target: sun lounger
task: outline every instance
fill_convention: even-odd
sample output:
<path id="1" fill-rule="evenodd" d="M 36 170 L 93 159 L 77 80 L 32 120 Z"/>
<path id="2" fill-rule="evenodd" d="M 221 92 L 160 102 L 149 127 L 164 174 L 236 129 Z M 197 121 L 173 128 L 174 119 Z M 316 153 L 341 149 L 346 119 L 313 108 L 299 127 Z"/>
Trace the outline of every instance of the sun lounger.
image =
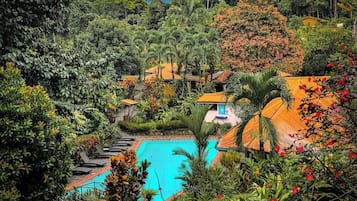
<path id="1" fill-rule="evenodd" d="M 106 148 L 102 149 L 105 151 L 114 152 L 120 152 L 125 151 L 129 148 L 131 147 L 129 146 L 113 146 L 115 147 Z"/>
<path id="2" fill-rule="evenodd" d="M 98 158 L 108 158 L 112 156 L 116 156 L 120 153 L 118 152 L 104 152 L 103 148 L 99 145 L 96 145 L 96 147 L 97 153 L 95 153 L 95 157 Z"/>
<path id="3" fill-rule="evenodd" d="M 85 167 L 81 167 L 77 166 L 77 167 L 73 165 L 71 165 L 71 169 L 73 174 L 75 175 L 88 174 L 93 170 L 90 168 Z"/>
<path id="4" fill-rule="evenodd" d="M 113 142 L 112 146 L 129 146 L 133 145 L 133 142 L 125 141 L 118 141 L 114 143 Z"/>
<path id="5" fill-rule="evenodd" d="M 134 141 L 137 139 L 133 137 L 118 137 L 117 139 L 121 141 Z"/>
<path id="6" fill-rule="evenodd" d="M 101 160 L 89 159 L 86 153 L 84 152 L 80 152 L 80 156 L 83 162 L 81 165 L 81 166 L 88 167 L 104 167 L 106 164 L 106 162 L 104 162 Z"/>

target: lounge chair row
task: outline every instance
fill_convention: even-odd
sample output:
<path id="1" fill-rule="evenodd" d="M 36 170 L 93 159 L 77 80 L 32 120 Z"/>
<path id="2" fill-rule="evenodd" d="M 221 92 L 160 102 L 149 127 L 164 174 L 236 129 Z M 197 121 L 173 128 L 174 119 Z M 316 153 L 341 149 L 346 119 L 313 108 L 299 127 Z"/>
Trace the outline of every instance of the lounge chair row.
<path id="1" fill-rule="evenodd" d="M 71 167 L 73 175 L 74 174 L 89 174 L 92 170 L 93 169 L 87 167 L 104 167 L 107 163 L 108 162 L 103 162 L 103 160 L 99 160 L 102 158 L 108 158 L 112 156 L 116 156 L 121 152 L 126 150 L 134 144 L 135 138 L 126 137 L 124 138 L 120 138 L 116 143 L 115 142 L 111 148 L 103 148 L 99 145 L 96 145 L 96 150 L 95 157 L 99 159 L 96 159 L 89 159 L 89 158 L 85 152 L 80 152 L 80 157 L 82 161 L 82 162 L 79 167 L 73 166 Z"/>

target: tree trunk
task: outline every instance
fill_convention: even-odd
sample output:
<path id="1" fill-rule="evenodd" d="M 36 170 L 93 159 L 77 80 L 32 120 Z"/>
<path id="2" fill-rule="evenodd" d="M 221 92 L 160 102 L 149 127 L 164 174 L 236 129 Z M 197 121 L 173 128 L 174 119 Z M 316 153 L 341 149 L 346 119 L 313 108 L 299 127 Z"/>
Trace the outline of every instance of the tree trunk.
<path id="1" fill-rule="evenodd" d="M 262 111 L 259 111 L 258 118 L 259 125 L 258 123 L 259 129 L 259 152 L 260 152 L 262 157 L 264 157 L 265 153 L 264 148 L 263 131 L 262 115 Z"/>

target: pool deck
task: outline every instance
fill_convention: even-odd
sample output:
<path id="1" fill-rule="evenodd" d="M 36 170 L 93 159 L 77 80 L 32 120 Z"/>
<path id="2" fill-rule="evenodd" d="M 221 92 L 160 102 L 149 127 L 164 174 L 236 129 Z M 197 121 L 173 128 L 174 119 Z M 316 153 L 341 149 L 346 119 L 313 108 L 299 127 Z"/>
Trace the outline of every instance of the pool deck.
<path id="1" fill-rule="evenodd" d="M 76 187 L 78 187 L 82 185 L 89 180 L 111 169 L 110 162 L 110 158 L 106 159 L 102 159 L 102 160 L 107 162 L 107 164 L 105 167 L 97 168 L 92 168 L 92 173 L 85 175 L 73 175 L 70 180 L 69 184 L 66 187 L 66 191 L 68 191 Z M 194 136 L 190 135 L 184 135 L 174 136 L 170 135 L 172 136 L 134 136 L 136 137 L 136 141 L 134 145 L 133 145 L 128 149 L 132 149 L 137 150 L 144 139 L 145 140 L 167 140 L 194 139 Z M 218 162 L 220 155 L 221 157 L 221 152 L 217 152 L 217 154 L 211 164 L 212 165 L 216 164 Z M 176 197 L 182 194 L 182 191 L 176 194 L 167 200 L 167 201 L 171 201 L 172 200 Z M 208 139 L 218 139 L 219 136 L 213 136 Z"/>

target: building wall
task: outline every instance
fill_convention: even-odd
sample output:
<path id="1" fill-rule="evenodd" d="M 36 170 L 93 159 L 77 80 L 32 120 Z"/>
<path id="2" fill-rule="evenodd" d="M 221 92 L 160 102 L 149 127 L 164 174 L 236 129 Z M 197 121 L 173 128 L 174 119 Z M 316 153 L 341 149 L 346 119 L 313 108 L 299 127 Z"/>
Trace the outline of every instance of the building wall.
<path id="1" fill-rule="evenodd" d="M 235 115 L 237 114 L 232 106 L 233 105 L 228 104 L 227 106 L 226 104 L 226 112 L 227 118 L 225 119 L 217 119 L 216 116 L 218 115 L 218 111 L 216 109 L 208 111 L 208 112 L 205 117 L 205 121 L 208 122 L 212 122 L 222 124 L 226 123 L 230 123 L 233 127 L 234 126 L 241 122 L 241 119 Z M 218 108 L 217 106 L 216 108 Z"/>

